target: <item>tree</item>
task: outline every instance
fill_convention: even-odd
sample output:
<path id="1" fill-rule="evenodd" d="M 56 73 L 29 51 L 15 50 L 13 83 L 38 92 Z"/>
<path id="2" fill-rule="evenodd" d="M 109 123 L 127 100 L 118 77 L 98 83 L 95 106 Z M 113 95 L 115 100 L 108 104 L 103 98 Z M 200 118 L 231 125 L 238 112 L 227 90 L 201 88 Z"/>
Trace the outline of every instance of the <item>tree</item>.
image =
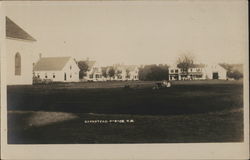
<path id="1" fill-rule="evenodd" d="M 177 67 L 183 70 L 183 72 L 184 72 L 188 73 L 188 69 L 192 67 L 194 64 L 194 56 L 188 52 L 188 53 L 181 54 L 178 58 L 177 61 Z"/>
<path id="2" fill-rule="evenodd" d="M 149 81 L 156 81 L 167 80 L 168 78 L 168 68 L 170 68 L 166 65 L 157 65 L 153 64 L 155 65 L 147 65 L 143 67 L 140 67 L 139 70 L 139 78 L 140 80 Z"/>
<path id="3" fill-rule="evenodd" d="M 112 67 L 110 67 L 108 71 L 108 76 L 111 78 L 113 78 L 115 74 L 115 69 Z"/>
<path id="4" fill-rule="evenodd" d="M 130 73 L 129 69 L 126 69 L 126 78 L 130 78 Z"/>
<path id="5" fill-rule="evenodd" d="M 233 78 L 237 80 L 241 79 L 242 77 L 243 79 L 243 65 L 241 64 L 233 64 L 221 63 L 220 65 L 227 70 L 227 77 L 229 78 Z"/>
<path id="6" fill-rule="evenodd" d="M 121 72 L 121 70 L 117 70 L 115 73 L 115 75 L 119 78 L 117 79 L 121 79 L 122 70 Z"/>
<path id="7" fill-rule="evenodd" d="M 101 68 L 102 72 L 102 76 L 106 78 L 107 78 L 108 74 L 107 73 L 107 67 L 103 67 Z"/>
<path id="8" fill-rule="evenodd" d="M 89 68 L 88 64 L 84 61 L 79 61 L 78 64 L 79 70 L 80 68 L 79 77 L 81 79 L 83 79 L 84 76 L 86 76 L 86 72 L 90 69 Z"/>

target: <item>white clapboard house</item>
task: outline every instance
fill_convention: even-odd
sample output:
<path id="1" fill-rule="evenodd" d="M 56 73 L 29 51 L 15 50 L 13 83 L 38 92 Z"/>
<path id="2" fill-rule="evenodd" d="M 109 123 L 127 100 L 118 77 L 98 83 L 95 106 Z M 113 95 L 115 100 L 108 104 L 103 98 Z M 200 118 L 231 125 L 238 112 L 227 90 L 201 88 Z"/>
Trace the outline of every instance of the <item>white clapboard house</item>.
<path id="1" fill-rule="evenodd" d="M 121 81 L 130 80 L 139 80 L 139 70 L 138 66 L 134 65 L 128 65 L 120 64 L 116 64 L 112 66 L 114 67 L 113 68 L 115 69 L 115 73 L 114 80 L 123 80 Z"/>
<path id="2" fill-rule="evenodd" d="M 226 80 L 227 78 L 227 70 L 221 66 L 217 64 L 210 65 L 198 64 L 194 64 L 193 66 L 188 69 L 188 71 L 185 71 L 184 69 L 176 67 L 169 67 L 169 80 L 200 80 L 213 79 Z"/>
<path id="3" fill-rule="evenodd" d="M 104 81 L 105 79 L 102 75 L 102 71 L 100 66 L 98 65 L 96 61 L 92 60 L 89 60 L 88 58 L 85 60 L 81 60 L 81 62 L 83 62 L 88 66 L 88 70 L 86 72 L 84 77 L 83 78 L 84 81 Z"/>
<path id="4" fill-rule="evenodd" d="M 35 64 L 33 69 L 34 71 L 34 77 L 38 78 L 42 80 L 50 80 L 56 82 L 78 82 L 79 80 L 79 72 L 80 70 L 75 60 L 71 57 L 43 57 L 45 58 L 40 58 L 40 60 Z"/>
<path id="5" fill-rule="evenodd" d="M 32 84 L 32 55 L 34 55 L 34 42 L 36 42 L 36 40 L 29 34 L 19 26 L 10 19 L 10 18 L 6 17 L 6 37 L 5 41 L 6 51 L 7 77 L 7 85 L 23 85 Z"/>

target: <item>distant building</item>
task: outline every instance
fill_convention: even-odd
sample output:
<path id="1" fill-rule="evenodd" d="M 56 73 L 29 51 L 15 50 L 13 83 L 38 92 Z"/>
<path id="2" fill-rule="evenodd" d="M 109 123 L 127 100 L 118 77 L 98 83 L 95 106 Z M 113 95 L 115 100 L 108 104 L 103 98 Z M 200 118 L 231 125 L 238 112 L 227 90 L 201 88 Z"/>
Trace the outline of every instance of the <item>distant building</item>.
<path id="1" fill-rule="evenodd" d="M 215 65 L 214 65 L 194 64 L 193 66 L 188 69 L 188 71 L 185 70 L 181 68 L 175 67 L 170 67 L 169 70 L 169 80 L 198 80 L 213 79 L 217 79 L 226 80 L 227 78 L 227 70 L 221 66 L 217 64 Z"/>
<path id="2" fill-rule="evenodd" d="M 227 78 L 227 70 L 220 65 L 216 64 L 212 65 L 209 65 L 205 67 L 206 74 L 206 78 L 209 79 L 215 79 L 226 80 Z"/>
<path id="3" fill-rule="evenodd" d="M 139 67 L 135 65 L 127 65 L 121 64 L 117 64 L 113 66 L 115 70 L 115 73 L 114 80 L 123 80 L 121 81 L 128 80 L 139 80 Z"/>
<path id="4" fill-rule="evenodd" d="M 84 81 L 103 81 L 106 79 L 102 76 L 102 72 L 101 67 L 98 67 L 96 61 L 91 60 L 88 59 L 80 61 L 86 63 L 87 67 L 88 65 L 88 71 L 84 74 L 86 74 L 83 78 Z"/>
<path id="5" fill-rule="evenodd" d="M 7 84 L 10 85 L 17 85 L 32 84 L 32 60 L 31 58 L 34 53 L 33 49 L 33 43 L 37 41 L 29 34 L 20 27 L 10 19 L 6 17 L 6 44 L 7 74 Z"/>
<path id="6" fill-rule="evenodd" d="M 34 66 L 34 77 L 36 77 L 43 80 L 50 80 L 56 82 L 78 82 L 79 80 L 79 72 L 80 70 L 76 62 L 73 58 L 69 57 L 43 57 L 45 58 L 41 58 Z"/>

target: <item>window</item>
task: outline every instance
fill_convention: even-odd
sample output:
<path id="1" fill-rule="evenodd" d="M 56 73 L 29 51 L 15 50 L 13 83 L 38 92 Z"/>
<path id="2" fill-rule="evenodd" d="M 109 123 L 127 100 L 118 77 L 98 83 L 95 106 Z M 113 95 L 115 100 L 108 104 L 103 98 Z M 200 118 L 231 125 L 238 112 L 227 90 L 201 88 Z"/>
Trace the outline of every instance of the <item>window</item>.
<path id="1" fill-rule="evenodd" d="M 41 75 L 37 74 L 37 77 L 40 78 L 40 76 Z"/>
<path id="2" fill-rule="evenodd" d="M 55 73 L 53 73 L 53 78 L 55 78 Z"/>
<path id="3" fill-rule="evenodd" d="M 70 74 L 70 78 L 72 78 L 72 74 Z"/>
<path id="4" fill-rule="evenodd" d="M 47 73 L 45 73 L 45 78 L 48 78 Z"/>
<path id="5" fill-rule="evenodd" d="M 190 70 L 192 73 L 192 68 Z"/>
<path id="6" fill-rule="evenodd" d="M 70 71 L 72 68 L 72 66 L 70 66 Z"/>
<path id="7" fill-rule="evenodd" d="M 202 75 L 196 75 L 196 78 L 202 78 Z"/>
<path id="8" fill-rule="evenodd" d="M 175 73 L 178 73 L 178 69 L 177 70 L 176 68 Z"/>
<path id="9" fill-rule="evenodd" d="M 15 56 L 15 75 L 21 75 L 21 55 L 17 52 Z"/>

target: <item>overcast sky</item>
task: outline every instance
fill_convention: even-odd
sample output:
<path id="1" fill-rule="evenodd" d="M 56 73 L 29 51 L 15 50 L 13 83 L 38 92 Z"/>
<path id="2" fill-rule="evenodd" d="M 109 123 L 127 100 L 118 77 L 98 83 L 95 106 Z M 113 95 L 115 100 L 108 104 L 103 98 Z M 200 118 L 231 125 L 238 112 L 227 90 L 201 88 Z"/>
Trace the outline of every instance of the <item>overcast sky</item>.
<path id="1" fill-rule="evenodd" d="M 197 63 L 215 63 L 219 62 L 236 63 L 242 63 L 247 50 L 247 5 L 246 1 L 197 1 L 173 1 L 163 2 L 141 1 L 133 2 L 129 1 L 125 2 L 117 2 L 111 1 L 107 2 L 40 2 L 22 2 L 21 4 L 6 2 L 5 13 L 11 19 L 24 29 L 36 39 L 35 50 L 37 54 L 41 52 L 44 56 L 71 56 L 79 60 L 88 57 L 96 61 L 101 65 L 108 65 L 116 63 L 135 64 L 173 64 L 179 55 L 186 52 L 190 52 L 195 55 Z"/>

